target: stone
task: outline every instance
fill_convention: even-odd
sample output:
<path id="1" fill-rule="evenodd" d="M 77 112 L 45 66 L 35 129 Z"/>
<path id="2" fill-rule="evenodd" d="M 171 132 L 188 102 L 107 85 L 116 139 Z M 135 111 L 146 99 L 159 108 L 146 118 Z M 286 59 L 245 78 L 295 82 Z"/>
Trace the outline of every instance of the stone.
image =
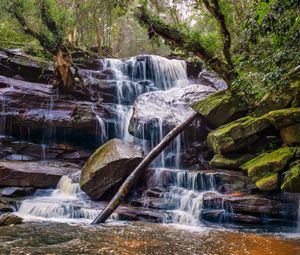
<path id="1" fill-rule="evenodd" d="M 296 193 L 300 193 L 300 162 L 298 159 L 297 161 L 292 164 L 291 163 L 291 168 L 286 172 L 284 174 L 284 180 L 282 185 L 281 186 L 281 190 L 288 192 Z"/>
<path id="2" fill-rule="evenodd" d="M 6 213 L 0 216 L 0 226 L 5 226 L 14 225 L 22 223 L 23 219 L 20 217 L 16 215 L 10 213 Z"/>
<path id="3" fill-rule="evenodd" d="M 228 86 L 226 82 L 224 80 L 220 79 L 214 74 L 210 72 L 205 69 L 199 73 L 197 81 L 201 84 L 215 88 L 219 91 L 220 90 L 224 90 L 228 88 Z"/>
<path id="4" fill-rule="evenodd" d="M 164 133 L 163 135 L 187 119 L 193 112 L 190 105 L 201 98 L 205 98 L 217 91 L 209 87 L 196 84 L 192 84 L 183 88 L 176 88 L 166 91 L 156 91 L 143 94 L 136 99 L 133 107 L 133 111 L 129 126 L 129 133 L 139 138 L 148 140 L 153 139 L 153 132 L 158 134 L 162 129 Z M 198 126 L 193 129 L 199 128 Z"/>
<path id="5" fill-rule="evenodd" d="M 24 187 L 43 188 L 55 188 L 60 179 L 64 175 L 66 175 L 79 170 L 77 166 L 73 164 L 62 163 L 56 162 L 39 162 L 17 161 L 8 161 L 2 160 L 0 163 L 0 186 Z"/>
<path id="6" fill-rule="evenodd" d="M 214 168 L 227 169 L 239 169 L 241 165 L 253 158 L 255 156 L 252 154 L 246 153 L 244 154 L 225 154 L 227 155 L 218 154 L 214 155 L 213 159 L 209 162 L 209 165 Z"/>
<path id="7" fill-rule="evenodd" d="M 214 94 L 193 104 L 192 108 L 203 116 L 212 124 L 218 127 L 231 121 L 244 116 L 245 112 L 247 111 L 247 107 L 238 99 L 226 91 L 221 91 Z"/>
<path id="8" fill-rule="evenodd" d="M 285 127 L 296 124 L 296 123 L 300 123 L 300 107 L 293 107 L 295 108 L 290 108 L 277 110 L 269 112 L 269 113 L 263 116 L 266 118 L 268 118 L 273 126 L 279 129 Z"/>
<path id="9" fill-rule="evenodd" d="M 297 124 L 285 127 L 281 129 L 280 130 L 281 139 L 283 140 L 284 144 L 289 145 L 293 145 L 300 144 L 300 123 Z"/>
<path id="10" fill-rule="evenodd" d="M 15 197 L 29 196 L 34 194 L 35 190 L 35 189 L 31 187 L 27 188 L 13 187 L 6 187 L 2 189 L 1 188 L 0 193 L 2 196 Z"/>
<path id="11" fill-rule="evenodd" d="M 266 118 L 260 117 L 262 118 L 254 118 L 250 116 L 245 117 L 232 122 L 226 125 L 224 125 L 213 131 L 209 133 L 207 139 L 208 143 L 215 153 L 226 153 L 237 152 L 245 148 L 251 144 L 258 139 L 259 133 L 265 130 L 271 126 L 270 121 Z"/>
<path id="12" fill-rule="evenodd" d="M 81 174 L 80 183 L 81 189 L 90 197 L 95 200 L 103 199 L 105 196 L 112 196 L 114 192 L 142 160 L 143 158 L 141 151 L 129 144 L 125 143 L 118 139 L 112 139 L 96 150 L 83 167 Z"/>
<path id="13" fill-rule="evenodd" d="M 242 165 L 241 168 L 245 171 L 247 171 L 249 177 L 256 181 L 260 180 L 262 178 L 267 177 L 273 174 L 277 173 L 283 169 L 291 159 L 295 156 L 296 150 L 296 148 L 292 147 L 283 147 L 279 149 L 272 152 L 260 154 L 260 155 Z"/>
<path id="14" fill-rule="evenodd" d="M 260 190 L 265 191 L 277 190 L 278 188 L 278 173 L 268 176 L 261 179 L 256 182 L 256 185 Z"/>
<path id="15" fill-rule="evenodd" d="M 299 101 L 300 91 L 300 81 L 298 80 L 294 80 L 296 81 L 292 82 L 282 90 L 282 88 L 279 92 L 278 90 L 273 90 L 265 95 L 257 105 L 255 111 L 254 109 L 253 115 L 257 117 L 261 116 L 271 111 L 272 111 L 289 107 L 292 105 L 294 107 L 300 106 L 299 104 L 300 100 Z"/>

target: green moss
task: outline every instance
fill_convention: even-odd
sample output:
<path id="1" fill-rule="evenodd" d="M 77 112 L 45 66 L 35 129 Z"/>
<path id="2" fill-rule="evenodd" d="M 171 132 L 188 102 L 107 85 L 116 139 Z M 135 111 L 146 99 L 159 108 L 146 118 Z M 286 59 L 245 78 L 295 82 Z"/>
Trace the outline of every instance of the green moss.
<path id="1" fill-rule="evenodd" d="M 296 150 L 296 148 L 290 147 L 284 147 L 270 153 L 264 153 L 253 159 L 247 162 L 241 166 L 242 169 L 248 172 L 249 177 L 253 179 L 255 181 L 257 181 L 262 178 L 270 175 L 270 174 L 278 172 L 284 168 L 290 160 L 294 157 Z"/>
<path id="2" fill-rule="evenodd" d="M 226 155 L 216 154 L 210 162 L 210 166 L 214 168 L 229 169 L 239 169 L 242 164 L 248 161 L 252 158 L 254 157 L 254 155 L 247 153 L 246 154 L 236 155 L 238 154 L 232 155 Z"/>
<path id="3" fill-rule="evenodd" d="M 209 144 L 213 149 L 217 153 L 226 153 L 234 151 L 237 151 L 242 148 L 250 144 L 255 141 L 257 137 L 255 135 L 260 132 L 269 127 L 270 123 L 268 119 L 262 117 L 260 118 L 255 118 L 248 116 L 243 118 L 242 118 L 220 127 L 209 134 L 207 139 Z"/>
<path id="4" fill-rule="evenodd" d="M 247 109 L 237 98 L 233 96 L 227 91 L 221 91 L 208 97 L 196 103 L 191 107 L 202 115 L 206 117 L 210 123 L 214 124 L 215 126 L 219 126 L 223 124 L 229 122 L 232 116 Z"/>
<path id="5" fill-rule="evenodd" d="M 269 191 L 278 189 L 278 175 L 277 173 L 269 176 L 265 177 L 261 179 L 256 182 L 256 186 L 261 190 L 265 191 Z"/>
<path id="6" fill-rule="evenodd" d="M 293 108 L 283 109 L 272 111 L 262 117 L 268 118 L 274 127 L 278 128 L 289 126 L 298 123 L 300 123 L 300 107 L 295 107 Z"/>
<path id="7" fill-rule="evenodd" d="M 298 162 L 292 166 L 290 170 L 285 173 L 284 181 L 282 185 L 281 186 L 281 190 L 288 192 L 299 193 L 300 193 L 300 161 L 296 161 Z"/>

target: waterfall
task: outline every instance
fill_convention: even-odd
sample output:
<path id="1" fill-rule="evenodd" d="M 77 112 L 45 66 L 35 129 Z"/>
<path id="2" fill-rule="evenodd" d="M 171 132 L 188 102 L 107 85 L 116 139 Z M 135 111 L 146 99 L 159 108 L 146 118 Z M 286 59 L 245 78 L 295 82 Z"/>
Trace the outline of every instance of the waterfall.
<path id="1" fill-rule="evenodd" d="M 18 214 L 25 219 L 32 220 L 32 219 L 45 220 L 53 220 L 58 221 L 75 220 L 85 220 L 89 222 L 96 217 L 100 210 L 99 205 L 95 207 L 96 204 L 89 204 L 88 199 L 85 194 L 81 191 L 80 186 L 78 182 L 74 182 L 69 176 L 63 176 L 59 182 L 55 190 L 40 190 L 33 198 L 29 199 L 23 201 L 18 211 Z"/>

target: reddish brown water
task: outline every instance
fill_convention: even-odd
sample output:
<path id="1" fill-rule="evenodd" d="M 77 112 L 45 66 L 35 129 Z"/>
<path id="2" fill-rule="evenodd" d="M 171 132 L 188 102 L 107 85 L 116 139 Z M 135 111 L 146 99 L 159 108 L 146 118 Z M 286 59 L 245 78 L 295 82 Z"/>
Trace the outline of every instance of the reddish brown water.
<path id="1" fill-rule="evenodd" d="M 296 238 L 289 238 L 281 236 L 265 235 L 250 233 L 221 230 L 207 229 L 190 230 L 155 224 L 136 223 L 128 225 L 116 225 L 118 226 L 107 225 L 94 227 L 88 226 L 74 226 L 65 224 L 47 223 L 27 223 L 20 225 L 0 228 L 0 254 L 116 254 L 121 255 L 158 254 L 187 255 L 191 254 L 204 255 L 243 255 L 247 254 L 254 255 L 296 255 L 300 254 L 300 237 Z"/>

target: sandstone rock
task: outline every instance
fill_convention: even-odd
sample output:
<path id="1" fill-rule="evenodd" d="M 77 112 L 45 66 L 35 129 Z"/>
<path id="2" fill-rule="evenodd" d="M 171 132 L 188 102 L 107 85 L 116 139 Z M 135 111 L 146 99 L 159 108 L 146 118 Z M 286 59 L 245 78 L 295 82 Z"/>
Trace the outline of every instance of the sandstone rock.
<path id="1" fill-rule="evenodd" d="M 159 133 L 161 129 L 167 132 L 182 122 L 193 112 L 190 107 L 195 101 L 210 95 L 216 91 L 215 89 L 205 86 L 193 84 L 183 88 L 177 88 L 167 91 L 156 91 L 143 94 L 137 98 L 133 107 L 133 113 L 130 121 L 129 130 L 130 134 L 143 139 L 153 139 L 153 133 Z"/>
<path id="2" fill-rule="evenodd" d="M 281 190 L 288 192 L 296 193 L 300 193 L 300 162 L 299 160 L 291 164 L 291 169 L 287 171 L 284 175 L 284 181 L 281 187 Z"/>
<path id="3" fill-rule="evenodd" d="M 262 178 L 267 177 L 278 172 L 284 168 L 290 160 L 294 157 L 296 152 L 296 148 L 290 147 L 284 147 L 269 153 L 264 153 L 251 160 L 247 162 L 241 166 L 242 169 L 248 172 L 249 177 L 256 181 L 260 180 Z"/>
<path id="4" fill-rule="evenodd" d="M 291 145 L 300 144 L 300 123 L 298 124 L 297 124 L 285 127 L 281 129 L 280 130 L 280 134 L 283 141 L 285 145 Z"/>
<path id="5" fill-rule="evenodd" d="M 228 169 L 239 169 L 242 164 L 248 161 L 254 157 L 254 155 L 247 153 L 243 154 L 225 154 L 227 155 L 216 154 L 213 158 L 209 163 L 211 167 L 215 168 Z"/>
<path id="6" fill-rule="evenodd" d="M 262 118 L 255 118 L 249 116 L 242 118 L 220 127 L 209 134 L 207 140 L 209 144 L 213 149 L 215 153 L 227 153 L 236 152 L 248 146 L 258 139 L 258 134 L 262 131 L 270 127 L 270 121 L 266 118 L 260 117 Z"/>
<path id="7" fill-rule="evenodd" d="M 23 219 L 20 217 L 19 217 L 16 215 L 9 213 L 7 213 L 0 216 L 0 226 L 5 226 L 14 225 L 22 223 Z"/>
<path id="8" fill-rule="evenodd" d="M 95 151 L 95 152 L 89 159 L 82 169 L 80 183 L 82 190 L 88 194 L 93 200 L 98 200 L 104 197 L 106 195 L 112 197 L 114 189 L 118 188 L 122 182 L 134 169 L 142 160 L 142 156 L 141 152 L 131 145 L 124 143 L 120 140 L 116 139 L 112 139 Z"/>
<path id="9" fill-rule="evenodd" d="M 211 123 L 217 127 L 221 125 L 229 122 L 243 116 L 247 109 L 248 108 L 239 101 L 239 100 L 228 92 L 222 91 L 201 100 L 192 105 L 193 109 L 198 112 L 202 115 Z"/>
<path id="10" fill-rule="evenodd" d="M 49 163 L 45 162 L 35 162 L 13 161 L 5 161 L 1 160 L 0 163 L 0 186 L 30 187 L 39 188 L 54 188 L 62 176 L 79 170 L 77 166 L 64 163 L 54 162 Z"/>
<path id="11" fill-rule="evenodd" d="M 7 187 L 0 190 L 0 194 L 3 196 L 12 197 L 16 197 L 29 196 L 35 193 L 35 189 L 30 187 L 29 188 L 11 187 Z"/>
<path id="12" fill-rule="evenodd" d="M 278 189 L 278 173 L 265 177 L 262 178 L 256 182 L 256 185 L 260 190 L 265 191 L 269 191 Z"/>
<path id="13" fill-rule="evenodd" d="M 277 128 L 281 128 L 296 124 L 296 123 L 300 123 L 300 107 L 293 107 L 295 108 L 279 109 L 281 110 L 272 111 L 265 115 L 264 116 L 264 117 L 269 119 L 272 125 Z"/>

